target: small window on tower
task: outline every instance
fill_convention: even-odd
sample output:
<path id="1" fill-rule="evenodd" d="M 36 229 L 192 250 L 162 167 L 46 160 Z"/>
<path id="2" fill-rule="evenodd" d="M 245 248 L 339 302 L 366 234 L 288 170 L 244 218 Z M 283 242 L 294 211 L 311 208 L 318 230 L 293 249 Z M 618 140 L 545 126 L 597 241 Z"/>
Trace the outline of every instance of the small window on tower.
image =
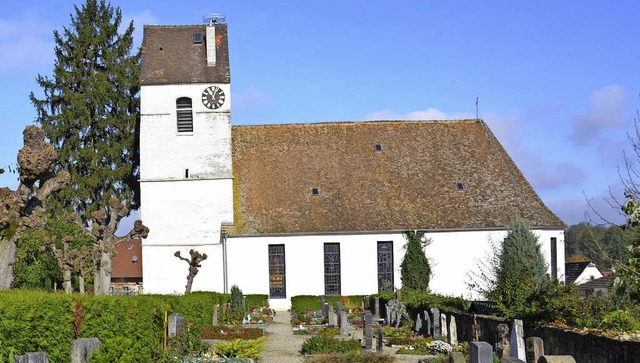
<path id="1" fill-rule="evenodd" d="M 376 145 L 375 143 L 375 151 L 378 152 L 382 151 L 382 147 L 381 144 L 377 143 Z"/>
<path id="2" fill-rule="evenodd" d="M 318 196 L 319 194 L 319 189 L 315 187 L 313 188 L 312 189 L 312 195 L 314 196 Z"/>
<path id="3" fill-rule="evenodd" d="M 178 133 L 189 132 L 193 132 L 193 123 L 192 102 L 191 98 L 185 97 L 181 97 L 176 100 L 177 129 Z"/>
<path id="4" fill-rule="evenodd" d="M 464 190 L 464 183 L 460 182 L 458 182 L 457 185 L 457 190 Z"/>

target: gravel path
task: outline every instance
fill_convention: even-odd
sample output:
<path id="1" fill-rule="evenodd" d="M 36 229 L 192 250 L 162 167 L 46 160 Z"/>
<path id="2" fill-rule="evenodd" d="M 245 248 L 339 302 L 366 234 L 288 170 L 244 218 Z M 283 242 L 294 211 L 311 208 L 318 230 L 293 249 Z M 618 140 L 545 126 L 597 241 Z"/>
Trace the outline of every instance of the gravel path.
<path id="1" fill-rule="evenodd" d="M 306 338 L 305 336 L 294 335 L 290 322 L 290 313 L 286 311 L 278 311 L 274 317 L 273 321 L 268 326 L 266 330 L 267 339 L 262 352 L 260 362 L 263 363 L 299 363 L 303 362 L 303 357 L 300 351 L 302 345 Z"/>

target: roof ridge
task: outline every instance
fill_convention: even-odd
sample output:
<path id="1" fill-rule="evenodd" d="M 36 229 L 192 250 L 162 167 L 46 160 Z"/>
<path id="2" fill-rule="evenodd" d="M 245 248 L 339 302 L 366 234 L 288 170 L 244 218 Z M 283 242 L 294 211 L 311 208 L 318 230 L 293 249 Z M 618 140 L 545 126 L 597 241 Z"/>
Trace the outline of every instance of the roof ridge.
<path id="1" fill-rule="evenodd" d="M 473 123 L 479 122 L 480 124 L 485 122 L 481 119 L 443 119 L 441 120 L 372 120 L 350 121 L 328 121 L 289 123 L 252 124 L 246 125 L 233 125 L 233 127 L 269 127 L 292 126 L 309 126 L 342 125 L 381 124 L 396 124 L 401 123 L 401 124 L 424 123 Z"/>

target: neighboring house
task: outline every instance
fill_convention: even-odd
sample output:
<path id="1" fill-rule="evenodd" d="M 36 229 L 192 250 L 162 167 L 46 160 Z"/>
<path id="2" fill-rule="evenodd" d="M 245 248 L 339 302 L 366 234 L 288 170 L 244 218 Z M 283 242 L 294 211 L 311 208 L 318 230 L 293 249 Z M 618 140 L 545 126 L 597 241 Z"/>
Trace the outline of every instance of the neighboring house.
<path id="1" fill-rule="evenodd" d="M 596 297 L 602 297 L 607 295 L 612 286 L 615 278 L 608 276 L 610 277 L 603 277 L 594 279 L 581 284 L 576 287 L 579 293 L 581 298 Z"/>
<path id="2" fill-rule="evenodd" d="M 287 308 L 291 296 L 306 294 L 369 294 L 401 288 L 400 265 L 404 254 L 405 230 L 424 230 L 432 243 L 425 249 L 434 271 L 430 286 L 434 292 L 472 298 L 473 294 L 467 286 L 468 275 L 490 250 L 490 241 L 498 242 L 506 236 L 510 222 L 516 215 L 528 221 L 538 238 L 552 277 L 564 278 L 564 223 L 546 207 L 485 123 L 481 120 L 348 122 L 243 126 L 231 126 L 230 73 L 226 23 L 207 26 L 145 26 L 142 52 L 140 149 L 141 171 L 141 218 L 151 231 L 143 244 L 145 293 L 183 293 L 188 269 L 174 254 L 178 250 L 185 256 L 191 248 L 208 255 L 195 279 L 193 290 L 227 291 L 235 283 L 246 293 L 269 294 L 271 307 Z"/>
<path id="3" fill-rule="evenodd" d="M 142 267 L 142 245 L 140 239 L 133 239 L 117 246 L 115 250 L 115 254 L 112 261 L 112 270 L 111 285 L 113 293 L 124 294 L 137 292 L 139 287 L 142 283 L 143 272 Z"/>
<path id="4" fill-rule="evenodd" d="M 580 285 L 593 280 L 601 278 L 604 276 L 603 274 L 593 261 L 583 261 L 579 262 L 575 262 L 565 263 L 565 283 L 573 283 L 576 285 Z"/>

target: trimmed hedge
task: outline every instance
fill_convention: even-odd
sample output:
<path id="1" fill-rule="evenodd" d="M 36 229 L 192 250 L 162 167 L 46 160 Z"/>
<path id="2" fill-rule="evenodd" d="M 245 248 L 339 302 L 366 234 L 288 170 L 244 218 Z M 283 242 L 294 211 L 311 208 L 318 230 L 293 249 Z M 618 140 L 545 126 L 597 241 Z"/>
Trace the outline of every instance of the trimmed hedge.
<path id="1" fill-rule="evenodd" d="M 303 313 L 310 311 L 321 310 L 322 306 L 321 296 L 313 295 L 299 295 L 291 297 L 291 311 L 295 313 Z M 325 295 L 325 302 L 328 303 L 334 304 L 340 301 L 344 298 L 348 298 L 351 304 L 355 303 L 359 304 L 363 301 L 365 296 L 363 295 L 342 296 L 336 295 Z"/>
<path id="2" fill-rule="evenodd" d="M 167 295 L 113 296 L 100 296 L 43 292 L 26 290 L 9 290 L 0 292 L 0 361 L 6 360 L 12 350 L 16 354 L 40 351 L 46 352 L 50 363 L 65 363 L 70 361 L 70 350 L 73 339 L 95 337 L 104 342 L 116 338 L 129 338 L 152 353 L 162 350 L 164 314 L 178 312 L 184 315 L 185 320 L 203 326 L 211 326 L 213 305 L 228 303 L 231 295 L 212 292 L 196 292 L 181 296 Z M 266 295 L 247 295 L 247 302 L 264 302 Z"/>

